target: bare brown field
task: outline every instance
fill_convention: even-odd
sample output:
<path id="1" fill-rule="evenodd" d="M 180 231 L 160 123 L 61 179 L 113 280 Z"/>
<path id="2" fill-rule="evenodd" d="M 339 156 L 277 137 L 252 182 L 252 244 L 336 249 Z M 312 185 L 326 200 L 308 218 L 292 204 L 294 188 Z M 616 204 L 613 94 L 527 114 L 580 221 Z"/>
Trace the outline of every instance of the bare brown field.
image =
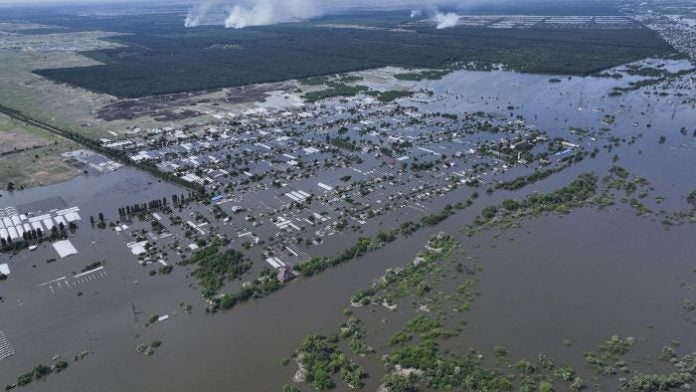
<path id="1" fill-rule="evenodd" d="M 0 132 L 0 156 L 5 155 L 9 155 L 15 152 L 39 148 L 50 144 L 44 139 L 42 139 L 24 131 L 11 129 L 6 131 Z"/>

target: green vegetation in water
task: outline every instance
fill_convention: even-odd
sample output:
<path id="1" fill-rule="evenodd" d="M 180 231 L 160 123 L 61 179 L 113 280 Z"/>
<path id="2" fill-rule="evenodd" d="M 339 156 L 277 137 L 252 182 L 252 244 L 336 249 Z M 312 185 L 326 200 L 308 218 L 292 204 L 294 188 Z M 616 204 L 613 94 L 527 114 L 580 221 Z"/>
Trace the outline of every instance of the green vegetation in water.
<path id="1" fill-rule="evenodd" d="M 459 202 L 453 206 L 448 204 L 439 212 L 424 216 L 419 223 L 407 222 L 400 227 L 387 231 L 382 231 L 373 238 L 367 237 L 361 237 L 350 247 L 331 257 L 314 257 L 295 265 L 294 270 L 306 277 L 313 276 L 331 267 L 354 259 L 381 248 L 397 239 L 397 234 L 410 235 L 424 227 L 433 226 L 438 224 L 454 214 L 458 210 L 463 210 L 474 203 L 469 199 L 466 203 Z M 277 280 L 273 271 L 269 269 L 264 269 L 259 277 L 245 285 L 239 290 L 233 293 L 220 295 L 211 299 L 211 304 L 206 310 L 210 312 L 230 309 L 241 303 L 254 299 L 262 298 L 284 287 Z"/>
<path id="2" fill-rule="evenodd" d="M 354 354 L 369 360 L 378 360 L 374 354 L 378 353 L 385 370 L 382 379 L 382 387 L 387 391 L 461 390 L 518 391 L 550 391 L 560 382 L 566 383 L 569 389 L 580 390 L 583 386 L 583 382 L 571 367 L 555 365 L 552 360 L 542 354 L 534 361 L 524 360 L 510 364 L 507 350 L 497 347 L 494 351 L 499 359 L 499 366 L 489 367 L 484 363 L 483 356 L 476 352 L 458 353 L 444 347 L 443 342 L 458 335 L 445 328 L 448 319 L 460 312 L 458 305 L 464 302 L 471 302 L 476 297 L 463 294 L 471 291 L 477 283 L 475 276 L 476 267 L 472 265 L 465 266 L 459 259 L 458 244 L 451 236 L 441 233 L 431 239 L 413 262 L 401 268 L 389 270 L 370 287 L 353 296 L 351 302 L 365 313 L 371 314 L 384 306 L 395 312 L 397 303 L 410 303 L 415 307 L 408 312 L 422 310 L 425 303 L 431 308 L 424 314 L 417 314 L 403 323 L 402 327 L 385 340 L 385 345 L 378 351 L 365 352 L 353 350 Z M 367 329 L 353 311 L 340 328 L 340 336 L 352 348 L 354 339 L 364 343 L 368 336 Z M 305 340 L 297 355 L 300 359 L 308 340 L 316 339 L 316 335 L 312 335 Z M 311 384 L 317 391 L 331 383 L 325 382 L 319 385 Z M 341 346 L 342 342 L 336 339 L 334 351 Z M 305 364 L 300 362 L 300 372 L 307 370 Z M 438 306 L 448 302 L 448 307 Z"/>
<path id="3" fill-rule="evenodd" d="M 480 214 L 467 229 L 470 236 L 482 230 L 494 227 L 506 228 L 518 226 L 525 219 L 547 213 L 568 214 L 572 209 L 587 206 L 594 204 L 593 198 L 596 194 L 598 183 L 597 177 L 591 173 L 583 173 L 567 186 L 548 193 L 539 193 L 530 195 L 520 201 L 509 199 L 505 200 L 499 205 L 485 207 Z"/>
<path id="4" fill-rule="evenodd" d="M 612 91 L 612 96 L 616 96 L 620 95 L 625 92 L 634 91 L 642 88 L 659 84 L 694 72 L 695 69 L 690 69 L 682 70 L 672 73 L 666 71 L 662 76 L 655 78 L 648 78 L 633 82 L 630 82 L 628 86 L 624 87 L 614 87 Z"/>
<path id="5" fill-rule="evenodd" d="M 586 361 L 590 368 L 598 375 L 614 375 L 618 373 L 628 373 L 629 369 L 627 364 L 622 358 L 630 349 L 635 344 L 635 339 L 631 337 L 623 338 L 615 335 L 601 344 L 598 349 L 598 354 L 590 352 L 585 354 Z"/>
<path id="6" fill-rule="evenodd" d="M 364 255 L 382 247 L 387 243 L 396 239 L 394 233 L 382 233 L 373 238 L 367 237 L 359 237 L 355 244 L 331 257 L 314 257 L 304 262 L 295 265 L 295 270 L 299 272 L 304 276 L 312 276 L 330 267 Z"/>
<path id="7" fill-rule="evenodd" d="M 301 80 L 302 84 L 310 86 L 320 86 L 325 84 L 330 80 L 330 76 L 315 76 L 313 77 L 309 77 Z"/>
<path id="8" fill-rule="evenodd" d="M 528 185 L 544 179 L 552 175 L 561 171 L 567 167 L 567 165 L 562 165 L 556 168 L 541 170 L 536 170 L 531 174 L 518 177 L 510 181 L 500 182 L 496 183 L 495 188 L 500 189 L 511 191 L 518 190 Z"/>
<path id="9" fill-rule="evenodd" d="M 687 202 L 692 206 L 692 208 L 696 209 L 696 190 L 693 191 L 688 194 L 687 198 Z"/>
<path id="10" fill-rule="evenodd" d="M 156 340 L 148 344 L 143 343 L 138 345 L 136 348 L 136 351 L 146 356 L 150 356 L 154 355 L 156 349 L 160 347 L 162 345 L 162 341 Z"/>
<path id="11" fill-rule="evenodd" d="M 341 324 L 338 335 L 309 335 L 296 353 L 301 374 L 308 375 L 304 380 L 319 391 L 336 387 L 337 374 L 349 374 L 342 368 L 357 369 L 351 355 L 359 356 L 360 361 L 380 361 L 384 370 L 381 380 L 383 390 L 388 392 L 450 390 L 523 391 L 530 392 L 564 390 L 580 391 L 589 388 L 576 370 L 569 366 L 555 363 L 548 355 L 540 354 L 537 358 L 512 360 L 510 351 L 497 345 L 492 350 L 497 362 L 491 365 L 479 352 L 455 350 L 445 341 L 457 337 L 457 333 L 448 332 L 447 326 L 457 325 L 459 309 L 455 306 L 439 306 L 445 303 L 472 302 L 476 296 L 457 295 L 461 292 L 470 292 L 477 284 L 475 265 L 463 266 L 460 260 L 462 252 L 451 236 L 441 233 L 431 239 L 415 260 L 404 267 L 389 270 L 371 286 L 350 298 L 355 310 L 344 312 L 347 320 Z M 663 349 L 659 358 L 675 367 L 674 371 L 663 374 L 630 371 L 625 357 L 636 343 L 634 338 L 613 336 L 597 346 L 596 353 L 585 353 L 587 368 L 603 379 L 617 376 L 620 390 L 640 392 L 669 391 L 690 386 L 696 374 L 696 359 L 693 355 L 677 356 L 678 341 Z M 400 328 L 386 337 L 382 334 L 373 336 L 359 317 L 387 312 L 384 307 L 393 312 L 410 312 L 411 318 L 396 317 L 382 320 L 383 325 L 399 323 Z M 384 339 L 377 349 L 367 346 L 366 342 Z M 362 380 L 366 375 L 360 369 L 355 371 L 353 380 Z M 412 304 L 412 309 L 397 310 L 396 304 Z M 600 378 L 595 378 L 591 388 L 602 388 Z M 295 385 L 286 385 L 282 391 L 300 390 Z M 350 389 L 360 389 L 363 382 L 349 384 Z M 593 188 L 588 184 L 583 186 L 575 185 L 573 189 Z M 341 351 L 346 344 L 352 351 Z M 463 281 L 468 283 L 460 285 L 451 283 Z"/>
<path id="12" fill-rule="evenodd" d="M 551 213 L 564 215 L 576 208 L 595 206 L 601 209 L 614 203 L 614 197 L 612 190 L 622 189 L 630 194 L 641 188 L 649 185 L 645 179 L 637 178 L 631 180 L 631 184 L 626 184 L 626 180 L 629 176 L 628 172 L 619 167 L 613 167 L 602 182 L 601 193 L 597 194 L 600 188 L 597 177 L 591 173 L 583 173 L 568 185 L 552 192 L 532 194 L 521 201 L 510 199 L 504 201 L 499 205 L 487 206 L 466 230 L 470 236 L 481 231 L 495 227 L 503 228 L 518 227 L 524 220 L 544 214 Z M 422 217 L 419 222 L 405 221 L 397 228 L 381 232 L 375 237 L 360 237 L 354 245 L 330 257 L 314 257 L 304 262 L 296 264 L 294 270 L 307 277 L 317 274 L 331 267 L 354 259 L 381 248 L 397 239 L 398 235 L 408 236 L 424 227 L 435 226 L 455 213 L 472 205 L 472 198 L 467 201 L 445 206 L 441 211 Z M 258 278 L 246 284 L 239 291 L 229 294 L 224 294 L 211 299 L 212 302 L 207 311 L 225 310 L 250 300 L 262 298 L 284 287 L 275 279 L 273 271 L 265 268 Z M 500 185 L 504 189 L 518 189 L 527 184 L 547 177 L 565 167 L 560 167 L 537 172 Z M 473 296 L 470 290 L 476 280 L 470 277 L 462 284 L 458 293 L 449 295 L 450 299 L 456 297 L 461 302 L 454 309 L 459 312 L 468 310 Z M 354 303 L 371 303 L 372 288 L 363 291 L 354 298 Z M 692 214 L 672 215 L 691 222 Z M 394 298 L 384 297 L 380 299 L 390 306 Z M 411 286 L 424 288 L 418 281 L 412 281 Z M 632 205 L 640 212 L 642 208 L 632 201 Z M 400 269 L 389 273 L 400 273 Z M 398 295 L 392 291 L 391 296 Z"/>
<path id="13" fill-rule="evenodd" d="M 367 333 L 366 328 L 362 321 L 355 317 L 349 317 L 340 327 L 340 337 L 348 340 L 348 345 L 354 353 L 361 356 L 364 356 L 375 353 L 375 349 L 365 343 L 364 339 Z"/>
<path id="14" fill-rule="evenodd" d="M 294 269 L 304 276 L 312 276 L 328 268 L 345 262 L 364 255 L 378 249 L 395 240 L 399 233 L 405 234 L 411 234 L 423 227 L 428 226 L 435 226 L 455 213 L 457 209 L 465 209 L 469 204 L 459 203 L 454 206 L 448 204 L 439 212 L 422 217 L 420 223 L 407 222 L 401 225 L 401 227 L 385 232 L 381 232 L 373 238 L 367 237 L 360 237 L 354 245 L 342 251 L 331 257 L 314 257 L 304 262 L 295 265 Z"/>
<path id="15" fill-rule="evenodd" d="M 7 384 L 4 389 L 5 391 L 9 391 L 19 387 L 23 387 L 28 385 L 35 381 L 44 381 L 49 375 L 54 374 L 61 373 L 69 367 L 69 362 L 63 360 L 56 356 L 53 360 L 53 364 L 49 366 L 43 364 L 39 364 L 30 371 L 19 376 L 15 384 Z M 79 355 L 74 355 L 74 361 L 79 361 L 89 354 L 87 352 L 83 352 Z"/>
<path id="16" fill-rule="evenodd" d="M 426 281 L 426 277 L 441 271 L 439 264 L 442 260 L 451 256 L 457 244 L 451 236 L 443 234 L 431 238 L 426 248 L 420 252 L 413 262 L 401 268 L 390 269 L 386 271 L 384 275 L 369 287 L 360 291 L 351 297 L 351 304 L 362 306 L 373 304 L 385 304 L 389 306 L 396 304 L 397 300 L 414 294 L 415 289 L 424 294 L 421 284 Z"/>
<path id="17" fill-rule="evenodd" d="M 158 269 L 158 273 L 161 275 L 165 275 L 170 274 L 173 270 L 173 266 L 171 265 L 165 265 L 167 266 L 162 266 Z"/>
<path id="18" fill-rule="evenodd" d="M 423 387 L 431 389 L 444 389 L 461 388 L 467 390 L 511 391 L 515 388 L 512 380 L 494 369 L 489 369 L 485 367 L 475 354 L 461 355 L 444 353 L 436 342 L 428 339 L 416 345 L 411 345 L 394 350 L 384 360 L 386 369 L 391 369 L 391 373 L 384 380 L 385 385 L 389 391 L 408 390 L 419 391 Z M 403 389 L 406 385 L 409 389 Z M 401 384 L 399 388 L 394 387 Z"/>
<path id="19" fill-rule="evenodd" d="M 352 86 L 342 83 L 327 83 L 329 88 L 322 90 L 310 92 L 303 95 L 304 100 L 308 102 L 316 102 L 325 99 L 339 97 L 350 97 L 355 96 L 361 93 L 366 93 L 371 90 L 365 86 Z"/>
<path id="20" fill-rule="evenodd" d="M 446 75 L 452 71 L 444 69 L 442 70 L 428 70 L 417 72 L 399 73 L 394 75 L 395 78 L 399 80 L 413 81 L 432 80 L 438 80 Z"/>
<path id="21" fill-rule="evenodd" d="M 259 277 L 245 285 L 239 290 L 230 294 L 223 294 L 212 299 L 210 306 L 206 308 L 206 312 L 216 312 L 219 310 L 225 310 L 230 309 L 239 304 L 254 299 L 262 298 L 280 289 L 283 286 L 277 280 L 275 271 L 267 268 L 261 272 Z"/>
<path id="22" fill-rule="evenodd" d="M 105 264 L 101 261 L 98 261 L 91 263 L 81 269 L 80 273 L 82 273 L 93 270 L 100 267 L 104 265 Z"/>
<path id="23" fill-rule="evenodd" d="M 412 92 L 408 91 L 388 90 L 390 91 L 381 92 L 372 90 L 367 94 L 377 98 L 380 102 L 385 103 L 391 102 L 397 99 L 412 96 L 413 94 Z"/>
<path id="24" fill-rule="evenodd" d="M 348 358 L 338 347 L 339 338 L 335 335 L 328 336 L 318 335 L 312 335 L 305 338 L 297 354 L 298 363 L 300 364 L 305 381 L 309 383 L 318 391 L 322 391 L 334 388 L 336 385 L 333 379 L 333 375 L 339 375 L 347 387 L 354 389 L 361 389 L 364 385 L 363 379 L 367 376 L 362 368 L 353 361 Z"/>
<path id="25" fill-rule="evenodd" d="M 203 293 L 204 297 L 210 299 L 217 295 L 226 282 L 238 278 L 251 269 L 252 264 L 250 260 L 244 256 L 241 252 L 227 248 L 228 241 L 217 237 L 211 244 L 202 249 L 197 250 L 189 257 L 181 262 L 182 265 L 194 265 L 195 267 L 192 276 L 196 277 Z"/>
<path id="26" fill-rule="evenodd" d="M 338 82 L 343 83 L 353 83 L 363 81 L 364 79 L 363 77 L 352 75 L 343 75 L 338 78 Z"/>
<path id="27" fill-rule="evenodd" d="M 597 205 L 601 209 L 613 204 L 616 199 L 634 209 L 637 216 L 650 217 L 662 217 L 661 222 L 664 228 L 668 229 L 673 226 L 688 223 L 696 223 L 696 208 L 692 208 L 684 211 L 674 211 L 670 212 L 663 210 L 656 212 L 648 206 L 646 200 L 654 189 L 645 178 L 632 176 L 627 170 L 619 166 L 614 166 L 609 169 L 609 173 L 602 180 L 603 189 L 597 199 Z M 656 203 L 655 208 L 664 200 L 659 196 L 654 198 Z"/>

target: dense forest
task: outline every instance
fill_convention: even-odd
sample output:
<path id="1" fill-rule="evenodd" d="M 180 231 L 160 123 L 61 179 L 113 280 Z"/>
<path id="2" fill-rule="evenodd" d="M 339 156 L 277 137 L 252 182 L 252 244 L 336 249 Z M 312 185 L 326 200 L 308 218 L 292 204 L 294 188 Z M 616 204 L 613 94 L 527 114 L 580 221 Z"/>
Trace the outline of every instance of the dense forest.
<path id="1" fill-rule="evenodd" d="M 36 73 L 61 82 L 120 97 L 138 97 L 157 94 L 196 91 L 352 71 L 392 65 L 408 68 L 441 68 L 464 62 L 501 63 L 521 72 L 586 75 L 620 64 L 655 55 L 672 53 L 673 49 L 649 29 L 633 24 L 620 28 L 608 28 L 589 25 L 584 27 L 513 29 L 496 29 L 462 26 L 439 30 L 428 24 L 411 23 L 407 15 L 400 13 L 378 13 L 374 15 L 326 18 L 315 21 L 235 30 L 212 26 L 184 30 L 177 18 L 158 15 L 132 17 L 127 29 L 118 17 L 102 21 L 91 19 L 74 22 L 71 28 L 94 29 L 130 33 L 110 39 L 124 45 L 120 48 L 87 52 L 83 54 L 104 64 L 88 67 L 40 70 Z M 373 29 L 333 28 L 328 26 L 347 23 L 369 26 Z"/>

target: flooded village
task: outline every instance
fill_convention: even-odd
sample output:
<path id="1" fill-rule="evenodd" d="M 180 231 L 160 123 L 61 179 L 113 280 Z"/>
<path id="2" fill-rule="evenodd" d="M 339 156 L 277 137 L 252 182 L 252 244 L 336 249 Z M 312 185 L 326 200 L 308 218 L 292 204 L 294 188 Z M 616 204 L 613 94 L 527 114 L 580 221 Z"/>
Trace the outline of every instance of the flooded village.
<path id="1" fill-rule="evenodd" d="M 134 360 L 108 371 L 107 379 L 139 363 L 160 373 L 177 361 L 173 356 L 193 341 L 190 333 L 217 336 L 204 344 L 213 344 L 231 334 L 238 343 L 255 341 L 265 353 L 271 344 L 278 358 L 287 355 L 301 328 L 296 317 L 268 320 L 278 307 L 296 308 L 302 322 L 313 319 L 311 328 L 327 328 L 321 313 L 338 313 L 342 298 L 373 280 L 380 271 L 410 259 L 432 231 L 460 232 L 467 248 L 501 240 L 496 238 L 466 240 L 465 224 L 484 207 L 512 197 L 521 189 L 551 190 L 584 171 L 604 172 L 617 162 L 663 186 L 655 187 L 664 208 L 683 208 L 689 185 L 664 175 L 663 152 L 649 150 L 659 142 L 650 125 L 640 121 L 645 110 L 665 117 L 654 121 L 670 133 L 665 148 L 691 160 L 694 128 L 693 75 L 687 74 L 656 86 L 667 93 L 656 102 L 643 100 L 643 90 L 612 97 L 613 89 L 627 84 L 623 79 L 593 77 L 551 81 L 548 77 L 495 72 L 458 71 L 437 81 L 413 82 L 407 96 L 386 101 L 364 93 L 272 108 L 262 106 L 237 113 L 219 113 L 217 123 L 133 130 L 126 138 L 100 140 L 103 145 L 123 151 L 133 162 L 146 162 L 193 185 L 171 185 L 143 172 L 85 152 L 66 155 L 85 175 L 61 184 L 2 194 L 6 243 L 26 242 L 28 249 L 4 252 L 1 259 L 7 280 L 3 282 L 3 320 L 4 355 L 20 358 L 3 367 L 3 375 L 17 374 L 56 355 L 62 358 L 85 357 L 69 371 L 85 375 L 109 353 L 121 352 Z M 318 286 L 329 284 L 329 277 L 302 277 L 302 264 L 315 257 L 331 256 L 362 238 L 391 234 L 393 230 L 407 235 L 330 273 L 338 299 L 316 296 Z M 253 304 L 206 317 L 221 307 L 216 300 L 250 285 L 256 279 L 273 279 L 289 288 Z M 233 271 L 186 263 L 213 243 L 235 250 L 241 259 Z M 565 107 L 563 118 L 545 118 L 536 101 L 530 108 L 521 99 L 532 89 L 545 89 L 537 95 L 558 110 Z M 525 225 L 502 236 L 520 237 L 522 249 L 555 246 L 540 234 L 531 236 Z M 135 348 L 152 341 L 163 341 L 150 363 Z M 502 286 L 484 279 L 485 293 L 516 290 L 513 284 Z M 620 223 L 662 233 L 661 224 L 639 225 L 623 214 Z M 70 381 L 54 375 L 50 381 L 32 386 L 43 391 Z M 245 350 L 213 354 L 213 362 L 249 352 Z M 496 96 L 487 95 L 487 79 L 499 81 Z M 507 258 L 494 248 L 481 253 L 481 258 Z M 497 301 L 491 302 L 480 322 L 496 314 Z M 603 252 L 590 247 L 578 253 L 600 258 Z M 197 362 L 211 361 L 209 349 L 201 350 Z M 580 221 L 587 219 L 575 214 L 558 221 Z M 693 230 L 687 226 L 674 228 L 672 234 Z M 275 380 L 259 374 L 247 388 L 262 379 Z M 685 64 L 668 65 L 677 73 Z M 383 81 L 370 84 L 373 89 L 383 88 Z M 563 90 L 583 91 L 581 98 Z M 652 156 L 636 163 L 637 154 Z M 551 273 L 542 265 L 537 266 L 541 274 Z M 483 270 L 497 270 L 482 261 Z M 599 240 L 586 233 L 588 243 Z M 173 386 L 182 380 L 169 378 Z"/>
<path id="2" fill-rule="evenodd" d="M 202 94 L 184 94 L 171 99 L 184 105 L 151 102 L 152 97 L 111 104 L 96 115 L 121 120 L 89 145 L 61 150 L 59 159 L 74 171 L 70 180 L 24 189 L 9 184 L 0 194 L 0 388 L 21 391 L 122 391 L 125 377 L 131 390 L 203 391 L 418 390 L 615 390 L 655 391 L 689 389 L 694 378 L 696 258 L 693 239 L 696 228 L 696 70 L 692 57 L 642 59 L 588 76 L 519 73 L 500 65 L 482 71 L 467 67 L 432 76 L 428 70 L 387 67 Z M 499 28 L 542 22 L 539 17 L 497 19 L 471 16 L 459 23 L 489 23 Z M 126 120 L 140 109 L 162 117 L 155 123 Z M 444 378 L 465 368 L 489 382 Z M 628 17 L 602 16 L 594 23 L 617 24 L 632 23 Z M 418 368 L 421 354 L 443 368 Z"/>

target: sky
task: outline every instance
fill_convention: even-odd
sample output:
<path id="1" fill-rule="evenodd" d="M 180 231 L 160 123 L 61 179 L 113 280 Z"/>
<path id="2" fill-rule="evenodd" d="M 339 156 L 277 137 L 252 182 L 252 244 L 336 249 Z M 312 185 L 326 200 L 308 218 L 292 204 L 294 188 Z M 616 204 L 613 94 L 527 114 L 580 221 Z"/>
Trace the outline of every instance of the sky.
<path id="1" fill-rule="evenodd" d="M 388 5 L 405 4 L 411 5 L 416 4 L 431 4 L 443 1 L 431 0 L 317 0 L 318 3 L 327 4 L 344 4 L 347 6 L 371 5 L 380 4 Z M 0 0 L 0 4 L 24 5 L 31 4 L 57 4 L 62 3 L 67 4 L 92 3 L 96 4 L 119 3 L 143 3 L 143 0 Z M 176 3 L 183 4 L 187 3 L 192 6 L 208 2 L 203 0 L 199 1 L 195 0 L 185 0 L 172 2 L 164 0 L 147 0 L 147 2 L 153 2 Z M 231 0 L 218 2 L 222 3 L 230 4 L 241 3 L 248 3 L 248 1 L 242 0 L 237 1 Z M 456 0 L 447 1 L 453 4 Z M 459 2 L 464 2 L 467 0 L 462 0 Z"/>
<path id="2" fill-rule="evenodd" d="M 138 3 L 142 5 L 143 1 L 137 0 L 0 0 L 0 5 L 11 5 L 56 4 L 97 4 L 120 3 Z M 192 4 L 197 3 L 196 1 L 186 1 Z M 148 0 L 148 2 L 153 2 L 155 1 Z M 0 14 L 0 19 L 2 16 Z"/>

